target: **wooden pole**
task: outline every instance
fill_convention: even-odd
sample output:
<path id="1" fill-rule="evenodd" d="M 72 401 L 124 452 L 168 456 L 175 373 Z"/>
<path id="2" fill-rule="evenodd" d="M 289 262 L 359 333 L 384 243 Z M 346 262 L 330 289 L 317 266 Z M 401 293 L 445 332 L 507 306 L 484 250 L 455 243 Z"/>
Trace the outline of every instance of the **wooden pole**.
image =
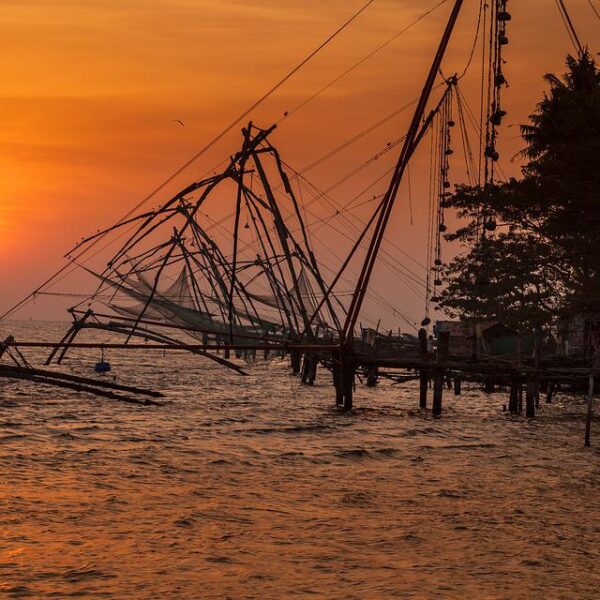
<path id="1" fill-rule="evenodd" d="M 420 369 L 420 397 L 419 406 L 422 410 L 427 408 L 427 402 L 428 384 L 429 380 L 428 371 L 425 369 Z"/>
<path id="2" fill-rule="evenodd" d="M 590 446 L 591 423 L 593 415 L 593 408 L 594 386 L 594 375 L 590 373 L 589 378 L 589 383 L 588 400 L 586 421 L 585 440 L 585 446 L 588 447 Z"/>
<path id="3" fill-rule="evenodd" d="M 440 416 L 442 412 L 442 401 L 444 385 L 444 370 L 440 368 L 436 368 L 434 371 L 434 388 L 433 395 L 432 412 L 433 416 Z"/>
<path id="4" fill-rule="evenodd" d="M 523 410 L 523 383 L 522 379 L 519 375 L 516 380 L 517 382 L 517 398 L 518 414 L 522 414 Z"/>
<path id="5" fill-rule="evenodd" d="M 520 382 L 517 376 L 511 376 L 510 381 L 509 409 L 510 414 L 519 414 L 519 389 Z"/>
<path id="6" fill-rule="evenodd" d="M 536 390 L 535 381 L 535 377 L 531 375 L 527 378 L 526 389 L 526 418 L 535 418 L 536 401 L 535 388 Z"/>
<path id="7" fill-rule="evenodd" d="M 548 382 L 546 394 L 546 403 L 551 404 L 552 402 L 555 389 L 555 383 L 553 382 Z"/>
<path id="8" fill-rule="evenodd" d="M 378 382 L 379 370 L 377 365 L 369 365 L 367 368 L 367 378 L 366 383 L 367 387 L 376 387 Z"/>
<path id="9" fill-rule="evenodd" d="M 341 363 L 339 357 L 334 354 L 332 356 L 332 370 L 333 382 L 335 390 L 336 400 L 336 405 L 341 406 L 343 403 L 343 392 L 342 388 L 341 367 Z"/>
<path id="10" fill-rule="evenodd" d="M 462 379 L 461 379 L 460 375 L 455 375 L 454 380 L 454 392 L 455 396 L 460 396 L 461 394 Z"/>
<path id="11" fill-rule="evenodd" d="M 353 408 L 353 393 L 355 373 L 355 365 L 354 358 L 343 352 L 343 349 L 340 355 L 341 359 L 341 386 L 343 397 L 343 408 L 346 412 Z"/>
<path id="12" fill-rule="evenodd" d="M 415 144 L 420 126 L 438 73 L 462 6 L 464 0 L 456 0 L 426 80 L 425 84 L 408 130 L 407 135 L 387 191 L 382 201 L 383 208 L 378 219 L 362 269 L 356 283 L 355 290 L 348 311 L 342 334 L 342 342 L 351 346 L 355 327 L 369 283 L 371 276 L 400 186 L 409 160 L 415 149 Z"/>

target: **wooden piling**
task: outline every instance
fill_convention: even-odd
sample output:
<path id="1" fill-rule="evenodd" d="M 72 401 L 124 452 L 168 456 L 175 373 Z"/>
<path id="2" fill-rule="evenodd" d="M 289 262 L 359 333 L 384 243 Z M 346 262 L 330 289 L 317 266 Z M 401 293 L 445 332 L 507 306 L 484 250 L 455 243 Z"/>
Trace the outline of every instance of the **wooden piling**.
<path id="1" fill-rule="evenodd" d="M 301 353 L 297 350 L 290 350 L 290 362 L 293 374 L 298 375 L 301 370 Z"/>
<path id="2" fill-rule="evenodd" d="M 535 392 L 536 388 L 534 375 L 527 378 L 526 389 L 526 418 L 535 418 L 536 402 L 536 396 Z"/>
<path id="3" fill-rule="evenodd" d="M 459 375 L 455 375 L 454 380 L 454 395 L 456 396 L 460 396 L 461 394 L 462 388 L 462 380 L 460 376 Z"/>
<path id="4" fill-rule="evenodd" d="M 552 402 L 555 389 L 555 383 L 553 382 L 548 382 L 546 393 L 546 403 L 551 404 Z"/>
<path id="5" fill-rule="evenodd" d="M 420 396 L 419 405 L 420 409 L 427 409 L 427 402 L 428 384 L 429 378 L 427 369 L 421 369 L 420 374 Z"/>
<path id="6" fill-rule="evenodd" d="M 589 378 L 589 382 L 587 412 L 586 420 L 585 439 L 585 446 L 588 447 L 590 446 L 591 423 L 593 415 L 593 409 L 594 387 L 594 375 L 590 373 Z"/>
<path id="7" fill-rule="evenodd" d="M 340 361 L 335 355 L 332 359 L 332 371 L 333 381 L 336 397 L 336 405 L 343 405 L 343 394 L 341 372 L 341 366 Z"/>
<path id="8" fill-rule="evenodd" d="M 519 414 L 519 390 L 520 382 L 519 377 L 511 376 L 510 381 L 509 404 L 509 412 L 512 414 Z"/>
<path id="9" fill-rule="evenodd" d="M 367 368 L 367 376 L 366 383 L 367 387 L 376 387 L 378 382 L 379 370 L 377 365 L 369 365 Z"/>
<path id="10" fill-rule="evenodd" d="M 353 396 L 355 372 L 355 363 L 353 357 L 349 356 L 343 356 L 341 362 L 341 384 L 343 395 L 343 409 L 347 411 L 351 410 L 353 406 Z"/>
<path id="11" fill-rule="evenodd" d="M 517 400 L 518 414 L 522 414 L 523 410 L 523 382 L 521 377 L 517 377 Z"/>
<path id="12" fill-rule="evenodd" d="M 434 371 L 434 386 L 433 395 L 432 412 L 433 416 L 440 416 L 442 412 L 442 401 L 444 385 L 444 370 L 437 367 Z"/>

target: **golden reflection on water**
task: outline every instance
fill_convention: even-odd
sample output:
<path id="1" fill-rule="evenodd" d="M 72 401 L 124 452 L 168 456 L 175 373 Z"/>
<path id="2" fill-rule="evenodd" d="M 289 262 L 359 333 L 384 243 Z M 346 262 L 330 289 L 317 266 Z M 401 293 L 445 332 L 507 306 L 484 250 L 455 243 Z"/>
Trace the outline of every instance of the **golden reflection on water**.
<path id="1" fill-rule="evenodd" d="M 444 418 L 436 421 L 418 411 L 414 385 L 383 385 L 377 391 L 358 386 L 357 410 L 350 416 L 333 411 L 329 377 L 322 372 L 315 388 L 302 387 L 289 375 L 285 362 L 256 362 L 247 381 L 188 355 L 133 355 L 109 357 L 122 381 L 159 387 L 168 392 L 169 404 L 162 408 L 132 406 L 0 381 L 0 592 L 8 597 L 237 598 L 593 598 L 597 591 L 600 526 L 597 495 L 600 472 L 600 428 L 593 423 L 598 437 L 592 450 L 582 448 L 584 406 L 579 399 L 559 396 L 556 404 L 543 407 L 535 423 L 503 414 L 504 394 L 486 396 L 471 387 L 459 398 L 446 394 Z M 67 368 L 89 373 L 96 356 L 73 355 Z"/>

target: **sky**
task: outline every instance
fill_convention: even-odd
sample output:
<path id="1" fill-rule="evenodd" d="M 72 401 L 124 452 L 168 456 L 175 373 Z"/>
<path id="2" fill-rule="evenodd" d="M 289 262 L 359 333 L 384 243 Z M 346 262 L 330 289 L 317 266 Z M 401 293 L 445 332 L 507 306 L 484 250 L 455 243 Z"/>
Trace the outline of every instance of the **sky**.
<path id="1" fill-rule="evenodd" d="M 115 222 L 199 150 L 318 45 L 363 4 L 363 0 L 3 0 L 0 4 L 0 207 L 0 313 L 11 306 L 64 264 L 63 254 L 81 238 Z M 281 123 L 272 140 L 286 160 L 299 169 L 418 96 L 452 4 L 450 0 L 334 86 Z M 502 167 L 509 176 L 519 174 L 519 162 L 511 159 L 521 147 L 517 125 L 525 122 L 546 87 L 541 77 L 547 72 L 562 72 L 566 53 L 572 50 L 553 0 L 509 1 L 511 14 L 505 70 L 510 86 L 504 94 L 508 116 L 501 132 Z M 377 0 L 352 25 L 253 114 L 253 121 L 266 128 L 435 4 L 435 0 Z M 388 251 L 405 260 L 398 247 L 420 263 L 426 258 L 427 152 L 415 155 L 410 206 L 404 188 L 392 218 Z M 316 185 L 326 187 L 404 132 L 411 114 L 407 112 L 311 173 Z M 444 64 L 444 73 L 458 72 L 464 67 L 473 41 L 479 2 L 466 0 Z M 373 285 L 414 320 L 421 317 L 424 301 L 383 268 L 375 272 Z M 237 127 L 173 183 L 182 187 L 234 152 L 241 137 Z M 587 0 L 571 0 L 566 2 L 583 41 L 597 53 L 600 25 Z M 21 318 L 64 318 L 64 300 L 41 298 L 15 315 Z M 370 173 L 362 174 L 337 191 L 339 202 L 394 164 L 392 152 Z M 475 112 L 479 107 L 480 66 L 476 59 L 461 85 Z M 316 253 L 331 249 L 341 258 L 348 249 L 345 241 L 323 232 Z M 55 291 L 83 291 L 90 283 L 74 275 L 55 287 Z M 458 168 L 455 183 L 465 177 Z M 215 218 L 225 209 L 216 206 Z"/>

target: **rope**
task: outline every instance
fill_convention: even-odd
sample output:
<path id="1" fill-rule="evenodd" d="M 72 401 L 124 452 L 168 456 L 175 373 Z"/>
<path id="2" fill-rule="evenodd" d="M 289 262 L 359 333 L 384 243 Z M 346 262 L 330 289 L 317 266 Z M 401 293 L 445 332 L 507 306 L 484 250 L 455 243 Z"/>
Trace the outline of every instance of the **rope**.
<path id="1" fill-rule="evenodd" d="M 570 17 L 563 0 L 555 0 L 558 9 L 562 20 L 566 30 L 579 56 L 583 54 L 583 48 L 573 23 Z"/>
<path id="2" fill-rule="evenodd" d="M 316 92 L 310 96 L 294 108 L 288 111 L 278 122 L 278 124 L 298 111 L 330 88 L 357 68 L 363 64 L 394 41 L 404 33 L 413 27 L 426 17 L 431 14 L 449 0 L 442 0 L 433 7 L 421 15 L 415 20 L 403 29 L 398 32 L 377 47 L 360 60 Z"/>
<path id="3" fill-rule="evenodd" d="M 206 152 L 217 143 L 241 121 L 265 101 L 339 35 L 371 5 L 376 0 L 369 0 L 323 42 L 262 96 L 231 123 L 161 184 L 123 216 L 116 224 L 118 225 L 136 212 L 151 199 L 155 196 Z M 43 290 L 46 286 L 68 270 L 71 272 L 78 267 L 70 263 L 60 269 L 26 297 L 0 316 L 0 322 L 30 301 L 35 294 Z M 76 261 L 80 258 L 99 242 L 104 237 L 99 237 L 72 259 Z"/>
<path id="4" fill-rule="evenodd" d="M 594 5 L 592 1 L 593 0 L 587 0 L 591 8 L 598 19 L 600 20 L 600 12 Z"/>

